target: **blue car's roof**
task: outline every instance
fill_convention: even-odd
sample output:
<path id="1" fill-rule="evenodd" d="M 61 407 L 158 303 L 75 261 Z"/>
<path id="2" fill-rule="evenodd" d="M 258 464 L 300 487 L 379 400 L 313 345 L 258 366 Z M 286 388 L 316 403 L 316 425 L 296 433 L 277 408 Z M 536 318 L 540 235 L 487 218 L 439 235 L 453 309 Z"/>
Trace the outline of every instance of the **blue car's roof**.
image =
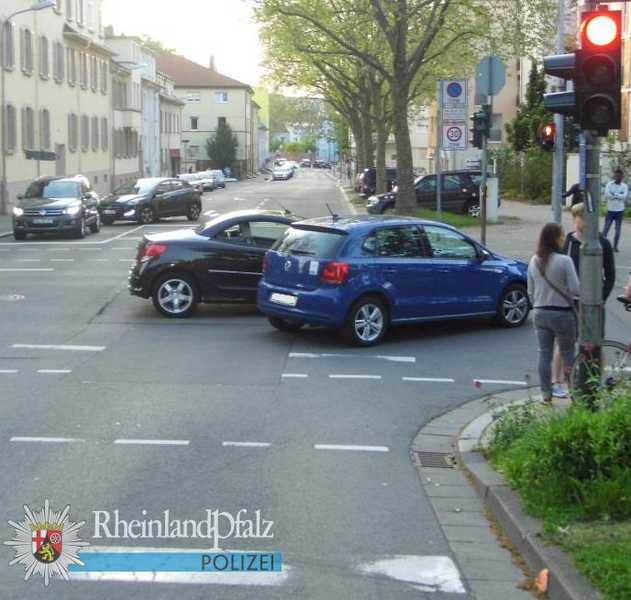
<path id="1" fill-rule="evenodd" d="M 367 231 L 379 224 L 402 225 L 413 223 L 418 224 L 427 224 L 440 225 L 451 229 L 455 229 L 449 225 L 439 222 L 411 217 L 391 215 L 355 215 L 357 216 L 323 217 L 314 218 L 300 221 L 292 224 L 294 226 L 312 226 L 338 230 L 347 233 L 355 232 L 360 233 Z"/>

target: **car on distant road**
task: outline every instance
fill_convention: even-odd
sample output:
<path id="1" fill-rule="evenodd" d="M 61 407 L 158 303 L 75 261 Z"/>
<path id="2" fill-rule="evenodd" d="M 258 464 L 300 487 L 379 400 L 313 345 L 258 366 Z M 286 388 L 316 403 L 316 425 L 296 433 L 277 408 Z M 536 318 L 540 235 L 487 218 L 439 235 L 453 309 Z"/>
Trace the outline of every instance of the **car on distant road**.
<path id="1" fill-rule="evenodd" d="M 70 177 L 41 177 L 33 181 L 28 187 L 24 195 L 18 196 L 18 203 L 13 209 L 13 234 L 16 241 L 25 240 L 28 234 L 56 233 L 61 234 L 70 234 L 78 238 L 84 238 L 88 230 L 97 233 L 101 226 L 99 211 L 99 197 L 91 187 L 89 179 L 81 175 Z"/>
<path id="2" fill-rule="evenodd" d="M 226 187 L 225 175 L 224 175 L 223 171 L 216 169 L 215 170 L 211 170 L 207 172 L 215 178 L 217 187 L 222 189 Z"/>
<path id="3" fill-rule="evenodd" d="M 503 327 L 518 327 L 526 321 L 530 307 L 526 289 L 527 264 L 497 255 L 453 227 L 441 223 L 413 218 L 365 215 L 346 218 L 324 217 L 294 223 L 266 255 L 263 277 L 259 285 L 257 306 L 277 329 L 291 331 L 308 324 L 340 329 L 347 340 L 354 345 L 371 346 L 380 343 L 390 326 L 425 321 L 460 319 L 471 317 L 493 317 Z"/>
<path id="4" fill-rule="evenodd" d="M 447 171 L 442 173 L 441 178 L 442 183 L 441 200 L 442 209 L 449 212 L 479 216 L 480 211 L 479 188 L 482 177 L 479 171 Z M 434 210 L 436 206 L 437 178 L 435 174 L 418 177 L 415 181 L 417 207 Z M 372 196 L 368 200 L 366 208 L 369 214 L 385 214 L 394 211 L 398 189 L 394 188 L 391 192 Z"/>
<path id="5" fill-rule="evenodd" d="M 306 168 L 311 168 L 312 166 L 311 160 L 307 158 L 301 160 L 300 166 Z"/>
<path id="6" fill-rule="evenodd" d="M 203 193 L 204 190 L 201 173 L 198 172 L 194 173 L 185 173 L 177 175 L 177 179 L 179 179 L 186 182 L 201 193 Z"/>
<path id="7" fill-rule="evenodd" d="M 199 180 L 201 184 L 203 191 L 213 191 L 218 188 L 217 177 L 209 170 L 207 171 L 202 171 L 198 173 L 200 179 Z"/>
<path id="8" fill-rule="evenodd" d="M 151 298 L 156 309 L 164 316 L 179 318 L 191 316 L 199 302 L 244 303 L 254 303 L 265 253 L 284 233 L 287 228 L 296 218 L 278 211 L 249 210 L 226 213 L 196 227 L 152 235 L 145 235 L 139 246 L 136 261 L 130 273 L 129 282 L 130 293 L 145 299 Z"/>
<path id="9" fill-rule="evenodd" d="M 119 220 L 134 221 L 144 224 L 151 224 L 163 217 L 184 216 L 191 221 L 197 221 L 202 211 L 201 196 L 200 191 L 181 179 L 159 178 L 140 178 L 135 183 L 123 185 L 101 201 L 99 208 L 102 222 L 107 225 Z"/>
<path id="10" fill-rule="evenodd" d="M 277 166 L 273 168 L 272 175 L 272 181 L 281 180 L 287 180 L 293 177 L 294 173 L 292 168 L 285 165 L 280 165 L 282 166 Z"/>

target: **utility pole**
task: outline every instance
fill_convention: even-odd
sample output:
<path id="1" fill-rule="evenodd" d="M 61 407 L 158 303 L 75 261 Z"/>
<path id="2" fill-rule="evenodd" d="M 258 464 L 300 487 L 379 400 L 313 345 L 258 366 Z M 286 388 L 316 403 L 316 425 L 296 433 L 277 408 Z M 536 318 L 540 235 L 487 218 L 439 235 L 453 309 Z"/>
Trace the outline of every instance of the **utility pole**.
<path id="1" fill-rule="evenodd" d="M 443 84 L 442 80 L 438 80 L 438 111 L 437 126 L 436 161 L 436 208 L 437 218 L 440 219 L 442 207 L 442 168 L 441 159 L 442 149 L 443 121 L 442 117 L 444 100 L 443 95 Z"/>
<path id="2" fill-rule="evenodd" d="M 552 195 L 553 218 L 556 223 L 561 223 L 562 219 L 562 201 L 565 158 L 564 137 L 564 116 L 558 113 L 554 115 L 555 131 L 554 162 L 554 177 Z M 556 51 L 560 54 L 564 54 L 565 40 L 565 0 L 558 0 L 559 22 L 557 37 Z"/>
<path id="3" fill-rule="evenodd" d="M 481 241 L 482 245 L 486 245 L 487 215 L 487 184 L 488 162 L 488 139 L 492 122 L 493 106 L 493 96 L 488 96 L 488 100 L 489 104 L 485 104 L 482 109 L 486 114 L 486 129 L 483 134 L 482 141 L 482 146 L 481 173 L 482 179 L 480 187 L 480 210 L 481 232 Z M 491 66 L 491 87 L 493 79 L 493 71 Z"/>

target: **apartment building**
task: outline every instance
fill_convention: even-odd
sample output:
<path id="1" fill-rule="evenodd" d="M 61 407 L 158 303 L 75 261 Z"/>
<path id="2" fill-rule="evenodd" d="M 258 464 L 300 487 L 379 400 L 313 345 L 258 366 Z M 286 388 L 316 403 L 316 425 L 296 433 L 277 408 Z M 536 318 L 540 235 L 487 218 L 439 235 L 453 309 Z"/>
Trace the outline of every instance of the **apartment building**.
<path id="1" fill-rule="evenodd" d="M 5 95 L 1 100 L 6 126 L 2 133 L 2 159 L 0 163 L 0 179 L 6 177 L 7 203 L 1 210 L 8 211 L 31 180 L 42 175 L 83 173 L 100 193 L 110 190 L 111 105 L 110 74 L 111 50 L 105 46 L 101 18 L 101 0 L 57 0 L 56 7 L 19 15 L 8 22 L 7 16 L 34 5 L 30 0 L 2 0 L 0 8 L 0 25 L 3 29 L 2 67 L 5 78 Z"/>
<path id="2" fill-rule="evenodd" d="M 161 175 L 173 177 L 182 172 L 181 161 L 181 130 L 182 114 L 185 103 L 177 98 L 175 91 L 174 81 L 163 72 L 158 72 L 157 76 L 160 89 L 159 99 L 160 103 L 160 153 Z"/>
<path id="3" fill-rule="evenodd" d="M 182 138 L 183 151 L 182 164 L 185 170 L 198 170 L 211 166 L 206 150 L 207 141 L 215 134 L 219 122 L 226 122 L 231 128 L 238 141 L 237 160 L 233 168 L 237 176 L 245 176 L 254 174 L 258 167 L 258 108 L 253 99 L 253 89 L 248 85 L 219 73 L 215 68 L 212 59 L 209 67 L 205 67 L 178 55 L 162 55 L 157 58 L 158 68 L 174 80 L 176 96 L 184 102 L 182 128 Z"/>

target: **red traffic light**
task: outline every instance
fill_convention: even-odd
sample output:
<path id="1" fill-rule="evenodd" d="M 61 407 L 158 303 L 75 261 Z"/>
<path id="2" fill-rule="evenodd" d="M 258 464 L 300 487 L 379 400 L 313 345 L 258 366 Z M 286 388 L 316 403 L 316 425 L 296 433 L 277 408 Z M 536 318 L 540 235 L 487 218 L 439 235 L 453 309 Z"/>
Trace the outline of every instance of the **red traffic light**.
<path id="1" fill-rule="evenodd" d="M 584 22 L 585 34 L 588 41 L 595 46 L 603 47 L 608 45 L 614 41 L 618 36 L 618 23 L 610 15 L 604 14 L 597 14 Z"/>
<path id="2" fill-rule="evenodd" d="M 540 128 L 539 132 L 541 145 L 544 150 L 552 150 L 554 147 L 556 128 L 553 123 L 544 123 Z"/>

